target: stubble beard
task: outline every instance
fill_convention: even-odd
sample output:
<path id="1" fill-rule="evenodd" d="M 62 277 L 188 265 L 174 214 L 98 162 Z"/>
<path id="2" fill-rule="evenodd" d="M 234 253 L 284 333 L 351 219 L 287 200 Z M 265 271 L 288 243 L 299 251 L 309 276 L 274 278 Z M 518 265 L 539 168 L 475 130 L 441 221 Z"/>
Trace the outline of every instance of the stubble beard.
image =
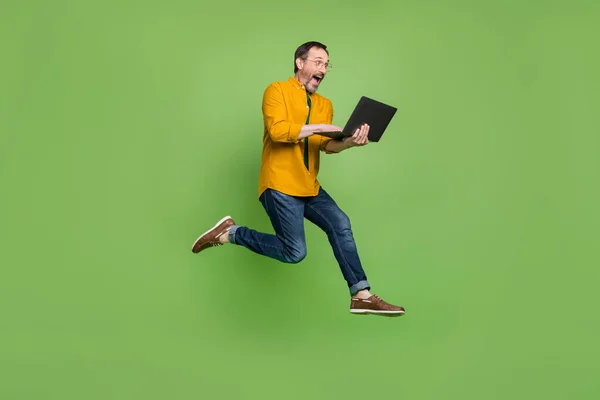
<path id="1" fill-rule="evenodd" d="M 305 77 L 303 80 L 304 86 L 308 92 L 312 94 L 316 92 L 318 88 L 319 87 L 312 86 L 310 83 L 313 77 L 313 75 L 312 75 Z"/>
<path id="2" fill-rule="evenodd" d="M 312 94 L 312 93 L 316 92 L 317 88 L 312 86 L 310 83 L 310 80 L 313 78 L 311 77 L 310 77 L 306 79 L 304 85 L 307 91 Z"/>

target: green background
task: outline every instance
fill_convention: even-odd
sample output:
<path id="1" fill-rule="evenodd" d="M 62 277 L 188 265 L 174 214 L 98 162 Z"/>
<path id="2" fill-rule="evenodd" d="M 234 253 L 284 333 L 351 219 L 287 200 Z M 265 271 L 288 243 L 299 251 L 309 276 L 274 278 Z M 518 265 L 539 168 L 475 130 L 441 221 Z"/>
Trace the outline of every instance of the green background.
<path id="1" fill-rule="evenodd" d="M 0 10 L 0 247 L 0 398 L 5 399 L 539 399 L 598 399 L 599 224 L 599 7 L 595 1 L 452 1 L 292 2 L 114 1 L 3 1 Z M 294 48 L 311 39 L 328 44 L 333 68 L 319 90 L 335 104 L 334 124 L 343 125 L 359 97 L 366 95 L 399 107 L 383 141 L 337 155 L 323 155 L 320 180 L 351 218 L 359 251 L 375 294 L 407 308 L 405 317 L 393 319 L 351 316 L 347 289 L 324 233 L 307 221 L 308 257 L 299 265 L 285 265 L 231 245 L 194 255 L 190 250 L 194 239 L 225 215 L 261 231 L 272 231 L 256 195 L 262 136 L 261 95 L 270 82 L 291 77 Z"/>

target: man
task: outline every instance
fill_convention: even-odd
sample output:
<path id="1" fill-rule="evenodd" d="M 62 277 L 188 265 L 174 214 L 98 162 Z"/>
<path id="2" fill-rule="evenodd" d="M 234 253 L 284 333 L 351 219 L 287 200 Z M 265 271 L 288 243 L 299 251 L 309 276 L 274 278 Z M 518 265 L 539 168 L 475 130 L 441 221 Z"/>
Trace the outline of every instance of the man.
<path id="1" fill-rule="evenodd" d="M 316 93 L 330 68 L 328 47 L 318 42 L 307 42 L 297 49 L 294 56 L 294 76 L 285 81 L 271 83 L 264 92 L 262 108 L 264 123 L 263 147 L 258 189 L 259 199 L 271 221 L 275 234 L 262 233 L 248 227 L 236 224 L 230 216 L 223 218 L 212 228 L 198 238 L 191 249 L 195 254 L 209 247 L 230 243 L 245 247 L 254 252 L 287 263 L 299 263 L 307 254 L 304 227 L 304 218 L 319 226 L 327 235 L 337 261 L 349 288 L 351 298 L 350 312 L 356 314 L 370 314 L 390 316 L 402 316 L 405 308 L 386 303 L 379 297 L 370 293 L 370 287 L 360 261 L 348 217 L 321 186 L 317 179 L 320 151 L 331 154 L 367 144 L 369 128 L 366 124 L 354 132 L 353 136 L 340 140 L 335 140 L 313 133 L 341 131 L 340 127 L 332 125 L 333 108 L 330 100 Z"/>

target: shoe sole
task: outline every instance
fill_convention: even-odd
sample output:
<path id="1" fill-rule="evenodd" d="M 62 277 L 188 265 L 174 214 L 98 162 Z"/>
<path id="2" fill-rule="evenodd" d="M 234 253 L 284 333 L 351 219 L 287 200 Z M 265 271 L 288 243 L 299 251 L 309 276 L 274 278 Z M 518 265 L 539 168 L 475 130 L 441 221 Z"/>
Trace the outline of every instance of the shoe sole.
<path id="1" fill-rule="evenodd" d="M 351 308 L 350 313 L 358 315 L 375 315 L 393 317 L 399 316 L 403 316 L 405 313 L 405 311 L 401 311 L 373 310 L 356 309 L 352 309 Z"/>
<path id="2" fill-rule="evenodd" d="M 192 247 L 192 251 L 194 251 L 194 248 L 198 242 L 199 241 L 207 234 L 216 228 L 225 221 L 229 219 L 232 219 L 231 216 L 228 216 L 224 217 L 220 220 L 211 228 L 198 237 L 195 241 Z"/>

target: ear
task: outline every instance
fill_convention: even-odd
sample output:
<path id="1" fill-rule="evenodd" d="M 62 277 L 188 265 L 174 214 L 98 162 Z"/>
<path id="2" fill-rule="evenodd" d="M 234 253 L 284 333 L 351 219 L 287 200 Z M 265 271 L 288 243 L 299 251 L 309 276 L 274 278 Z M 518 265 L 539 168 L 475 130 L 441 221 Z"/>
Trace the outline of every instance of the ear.
<path id="1" fill-rule="evenodd" d="M 298 69 L 301 70 L 303 68 L 304 64 L 304 60 L 303 60 L 299 57 L 297 58 L 296 58 L 295 62 Z"/>

